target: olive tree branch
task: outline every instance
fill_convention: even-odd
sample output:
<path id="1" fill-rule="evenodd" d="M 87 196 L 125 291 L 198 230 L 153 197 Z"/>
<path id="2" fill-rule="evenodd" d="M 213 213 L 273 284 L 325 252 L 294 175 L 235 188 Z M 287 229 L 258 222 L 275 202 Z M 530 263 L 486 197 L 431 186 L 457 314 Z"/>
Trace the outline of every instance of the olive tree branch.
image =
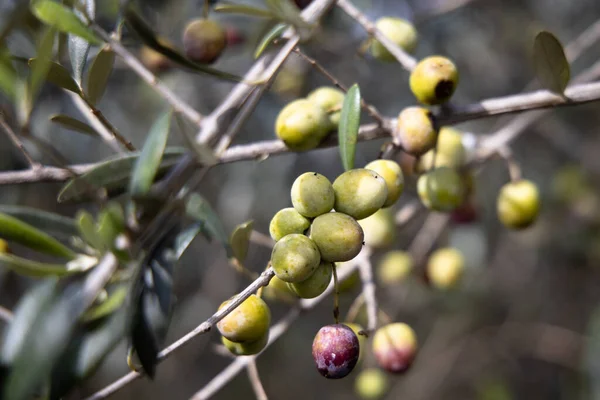
<path id="1" fill-rule="evenodd" d="M 14 316 L 12 312 L 6 308 L 2 306 L 0 306 L 0 320 L 2 320 L 6 323 L 10 323 L 12 320 Z"/>
<path id="2" fill-rule="evenodd" d="M 371 35 L 375 37 L 398 61 L 407 71 L 411 71 L 417 64 L 417 60 L 402 49 L 385 36 L 357 7 L 348 0 L 337 0 L 337 6 L 343 10 L 346 14 L 355 20 Z"/>
<path id="3" fill-rule="evenodd" d="M 263 385 L 261 381 L 255 359 L 251 359 L 246 368 L 248 373 L 249 379 L 256 396 L 257 400 L 268 400 L 268 397 L 266 393 Z"/>
<path id="4" fill-rule="evenodd" d="M 5 119 L 3 114 L 0 112 L 0 125 L 7 135 L 16 148 L 17 147 L 30 166 L 32 171 L 36 171 L 42 168 L 41 164 L 34 160 L 27 150 L 22 142 L 17 135 L 13 130 Z"/>

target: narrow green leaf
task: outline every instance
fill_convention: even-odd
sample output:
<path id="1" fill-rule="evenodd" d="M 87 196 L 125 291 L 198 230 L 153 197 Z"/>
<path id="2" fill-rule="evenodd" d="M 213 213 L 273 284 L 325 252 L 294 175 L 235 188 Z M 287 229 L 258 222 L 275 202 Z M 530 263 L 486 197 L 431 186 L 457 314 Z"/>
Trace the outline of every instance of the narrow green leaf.
<path id="1" fill-rule="evenodd" d="M 74 73 L 74 78 L 79 85 L 81 85 L 83 74 L 85 68 L 90 47 L 90 43 L 86 40 L 75 35 L 69 35 L 68 44 L 71 63 Z M 95 0 L 78 0 L 77 2 L 79 5 L 87 14 L 91 18 L 95 17 Z M 77 9 L 73 12 L 79 17 L 81 17 L 81 12 Z"/>
<path id="2" fill-rule="evenodd" d="M 348 91 L 344 99 L 341 113 L 338 133 L 340 154 L 343 166 L 346 170 L 353 169 L 355 156 L 358 131 L 359 131 L 361 106 L 361 97 L 358 85 L 354 84 Z"/>
<path id="3" fill-rule="evenodd" d="M 98 236 L 102 242 L 104 250 L 112 250 L 114 247 L 114 242 L 117 236 L 124 231 L 125 225 L 125 219 L 123 210 L 118 203 L 113 202 L 107 205 L 98 215 L 96 230 Z"/>
<path id="4" fill-rule="evenodd" d="M 559 40 L 551 33 L 543 31 L 537 34 L 534 44 L 534 62 L 536 74 L 538 79 L 544 88 L 559 94 L 563 94 L 570 80 L 570 67 L 565 55 L 563 47 Z"/>
<path id="5" fill-rule="evenodd" d="M 237 4 L 216 4 L 213 9 L 216 12 L 234 14 L 238 14 L 242 15 L 259 17 L 264 18 L 275 18 L 275 14 L 271 11 L 264 9 L 247 5 Z"/>
<path id="6" fill-rule="evenodd" d="M 70 269 L 64 264 L 55 264 L 39 262 L 27 259 L 10 254 L 0 253 L 0 267 L 5 267 L 21 275 L 38 278 L 45 277 L 61 277 L 81 273 L 81 270 L 77 269 Z"/>
<path id="7" fill-rule="evenodd" d="M 225 248 L 229 257 L 233 256 L 232 250 L 229 244 L 229 239 L 226 234 L 220 219 L 207 201 L 197 193 L 193 193 L 189 197 L 186 204 L 186 214 L 192 219 L 203 224 L 203 232 L 206 232 L 211 236 L 207 239 L 217 239 Z"/>
<path id="8" fill-rule="evenodd" d="M 253 229 L 253 221 L 249 221 L 244 223 L 237 226 L 232 233 L 230 239 L 230 244 L 233 256 L 238 260 L 243 263 L 247 255 L 249 246 L 250 239 Z"/>
<path id="9" fill-rule="evenodd" d="M 98 136 L 98 133 L 90 126 L 83 122 L 76 119 L 63 114 L 58 114 L 50 117 L 50 121 L 60 125 L 65 128 L 73 131 L 82 133 L 96 137 Z"/>
<path id="10" fill-rule="evenodd" d="M 71 259 L 75 258 L 75 253 L 70 249 L 49 235 L 22 221 L 7 214 L 0 213 L 0 237 L 13 241 L 40 252 L 57 256 Z"/>
<path id="11" fill-rule="evenodd" d="M 312 32 L 313 26 L 308 23 L 303 19 L 297 6 L 290 1 L 292 0 L 265 0 L 268 7 L 280 21 L 294 26 L 301 38 L 305 39 Z"/>
<path id="12" fill-rule="evenodd" d="M 220 71 L 216 69 L 203 65 L 195 63 L 188 59 L 177 49 L 163 38 L 159 38 L 142 18 L 129 7 L 125 14 L 126 22 L 130 29 L 149 47 L 165 56 L 174 62 L 195 72 L 207 74 L 226 80 L 237 82 L 243 81 L 242 77 L 232 74 Z"/>
<path id="13" fill-rule="evenodd" d="M 122 156 L 117 156 L 102 163 L 93 169 L 71 180 L 63 187 L 58 196 L 58 202 L 77 202 L 89 200 L 94 198 L 93 193 L 90 192 L 90 186 L 98 188 L 105 188 L 110 196 L 123 192 L 129 183 L 134 165 L 139 155 L 139 151 Z M 176 164 L 178 159 L 187 151 L 183 148 L 166 148 L 164 156 L 158 173 L 164 173 L 171 167 Z"/>
<path id="14" fill-rule="evenodd" d="M 189 246 L 192 242 L 202 230 L 201 224 L 196 223 L 181 231 L 177 236 L 173 248 L 173 252 L 172 256 L 174 260 L 179 260 L 185 251 Z"/>
<path id="15" fill-rule="evenodd" d="M 49 82 L 61 88 L 68 90 L 77 94 L 81 93 L 80 92 L 78 85 L 68 71 L 61 65 L 55 62 L 50 61 L 45 79 Z M 34 70 L 41 61 L 37 58 L 33 58 L 28 61 L 28 65 Z"/>
<path id="16" fill-rule="evenodd" d="M 256 60 L 265 51 L 269 44 L 279 37 L 288 27 L 288 25 L 283 23 L 279 23 L 272 28 L 263 38 L 257 47 L 254 56 Z"/>
<path id="17" fill-rule="evenodd" d="M 29 78 L 27 83 L 24 101 L 24 107 L 25 109 L 22 114 L 27 119 L 33 107 L 35 101 L 43 83 L 46 79 L 51 66 L 51 59 L 53 54 L 53 50 L 56 32 L 53 28 L 48 28 L 42 36 L 37 48 L 36 58 L 40 61 L 33 64 L 30 70 Z"/>
<path id="18" fill-rule="evenodd" d="M 11 216 L 40 230 L 45 232 L 70 237 L 78 234 L 75 222 L 72 218 L 65 217 L 61 215 L 29 207 L 8 205 L 0 205 L 0 212 Z"/>
<path id="19" fill-rule="evenodd" d="M 110 75 L 112 71 L 115 58 L 114 52 L 108 47 L 104 47 L 97 55 L 90 68 L 87 80 L 87 96 L 90 103 L 95 104 L 101 99 L 105 91 Z"/>
<path id="20" fill-rule="evenodd" d="M 96 249 L 103 249 L 103 243 L 96 229 L 96 225 L 93 216 L 88 212 L 84 210 L 80 210 L 77 214 L 76 219 L 77 227 L 82 238 L 92 247 Z"/>
<path id="21" fill-rule="evenodd" d="M 170 125 L 173 112 L 169 110 L 157 119 L 151 129 L 142 149 L 140 156 L 136 162 L 131 179 L 129 192 L 133 196 L 142 196 L 148 192 L 157 174 L 166 145 L 170 129 Z"/>
<path id="22" fill-rule="evenodd" d="M 11 64 L 10 55 L 5 49 L 0 50 L 0 91 L 4 92 L 4 94 L 12 100 L 14 100 L 17 90 L 17 75 L 15 70 Z"/>
<path id="23" fill-rule="evenodd" d="M 84 39 L 90 43 L 98 45 L 103 43 L 70 9 L 63 5 L 51 0 L 39 0 L 32 3 L 31 8 L 33 14 L 41 21 L 49 25 L 54 27 L 60 31 L 78 36 Z"/>
<path id="24" fill-rule="evenodd" d="M 98 305 L 94 307 L 89 309 L 83 316 L 83 321 L 88 322 L 103 318 L 113 313 L 122 306 L 127 296 L 128 292 L 128 285 L 119 285 L 118 287 L 114 288 L 108 296 L 105 301 Z"/>

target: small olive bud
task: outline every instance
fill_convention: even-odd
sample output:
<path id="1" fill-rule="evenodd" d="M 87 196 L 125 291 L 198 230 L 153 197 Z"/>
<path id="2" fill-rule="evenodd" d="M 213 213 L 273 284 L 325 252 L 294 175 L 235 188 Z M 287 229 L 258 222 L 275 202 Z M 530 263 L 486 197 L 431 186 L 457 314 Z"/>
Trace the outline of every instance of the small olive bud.
<path id="1" fill-rule="evenodd" d="M 417 32 L 413 25 L 408 21 L 402 18 L 386 17 L 382 17 L 376 21 L 375 26 L 384 36 L 408 53 L 412 53 L 416 47 L 418 37 Z M 370 49 L 372 56 L 378 60 L 386 62 L 392 62 L 397 59 L 378 40 L 373 39 Z"/>
<path id="2" fill-rule="evenodd" d="M 191 21 L 186 27 L 183 34 L 183 46 L 186 57 L 195 62 L 209 64 L 216 61 L 226 47 L 226 33 L 219 23 L 213 20 L 201 18 Z"/>
<path id="3" fill-rule="evenodd" d="M 335 203 L 334 207 L 336 211 L 349 215 L 358 220 L 366 218 L 373 214 L 383 206 L 387 199 L 388 193 L 386 182 L 379 174 L 371 170 L 365 169 L 353 169 L 343 173 L 334 181 L 333 187 L 335 194 Z"/>
<path id="4" fill-rule="evenodd" d="M 434 148 L 437 138 L 437 132 L 431 112 L 425 108 L 413 106 L 414 107 L 408 107 L 402 110 L 398 117 L 396 129 L 396 135 L 403 149 L 408 153 L 415 156 L 421 155 Z"/>
<path id="5" fill-rule="evenodd" d="M 450 99 L 454 92 L 458 83 L 459 78 L 457 69 L 454 63 L 447 58 L 439 56 L 430 56 L 420 61 L 412 71 L 409 80 L 411 90 L 419 102 L 428 105 L 438 105 L 446 102 Z"/>
<path id="6" fill-rule="evenodd" d="M 273 249 L 271 257 L 271 264 L 277 277 L 286 282 L 300 282 L 310 277 L 320 264 L 320 256 L 319 249 L 314 241 L 303 235 L 299 234 L 289 234 L 277 242 Z"/>
<path id="7" fill-rule="evenodd" d="M 539 193 L 537 187 L 533 182 L 526 180 L 518 180 L 520 181 L 510 182 L 503 186 L 497 200 L 497 212 L 499 220 L 508 228 L 521 229 L 528 227 L 535 221 L 538 215 L 540 207 L 540 202 Z"/>
<path id="8" fill-rule="evenodd" d="M 295 233 L 300 234 L 304 233 L 310 226 L 310 221 L 305 217 L 296 211 L 296 209 L 289 207 L 290 208 L 285 208 L 277 212 L 271 220 L 269 228 L 270 235 L 273 240 L 277 241 L 289 234 Z"/>
<path id="9" fill-rule="evenodd" d="M 253 342 L 259 340 L 268 332 L 271 319 L 271 314 L 268 305 L 259 297 L 255 295 L 251 295 L 230 313 L 217 323 L 217 328 L 222 335 L 229 340 L 237 343 L 244 342 Z M 222 303 L 219 310 L 228 305 L 231 299 Z"/>
<path id="10" fill-rule="evenodd" d="M 364 237 L 363 230 L 355 219 L 347 215 L 340 212 L 332 212 L 320 216 L 314 219 L 311 228 L 310 236 L 318 248 L 322 259 L 331 262 L 338 262 L 349 261 L 359 254 L 362 248 Z"/>
<path id="11" fill-rule="evenodd" d="M 296 151 L 304 151 L 316 148 L 324 138 L 330 130 L 330 123 L 329 118 L 325 110 L 311 101 L 304 99 L 298 99 L 285 106 L 280 112 L 276 120 L 275 127 L 276 134 L 285 144 L 290 149 Z"/>
<path id="12" fill-rule="evenodd" d="M 299 176 L 294 182 L 291 189 L 291 198 L 294 208 L 302 215 L 309 218 L 313 218 L 331 211 L 334 205 L 335 199 L 335 195 L 333 187 L 330 181 L 324 176 L 315 172 L 308 172 Z"/>

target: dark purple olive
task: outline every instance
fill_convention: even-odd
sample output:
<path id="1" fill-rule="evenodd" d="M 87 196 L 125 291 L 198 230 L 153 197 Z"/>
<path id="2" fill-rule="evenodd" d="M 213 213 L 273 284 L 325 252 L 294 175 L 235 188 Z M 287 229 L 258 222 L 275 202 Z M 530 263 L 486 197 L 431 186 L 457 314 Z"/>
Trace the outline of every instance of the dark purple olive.
<path id="1" fill-rule="evenodd" d="M 312 348 L 312 354 L 319 372 L 325 377 L 329 379 L 339 379 L 348 375 L 354 368 L 358 360 L 360 352 L 360 348 L 358 339 L 355 333 L 348 326 L 341 324 L 323 326 L 315 336 Z"/>

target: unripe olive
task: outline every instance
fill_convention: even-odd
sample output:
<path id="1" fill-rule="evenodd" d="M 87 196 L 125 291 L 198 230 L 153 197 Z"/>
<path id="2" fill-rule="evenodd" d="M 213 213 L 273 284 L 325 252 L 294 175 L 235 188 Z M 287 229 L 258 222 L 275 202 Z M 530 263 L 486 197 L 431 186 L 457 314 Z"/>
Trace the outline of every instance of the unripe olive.
<path id="1" fill-rule="evenodd" d="M 343 173 L 334 181 L 333 186 L 335 194 L 335 203 L 334 207 L 336 211 L 349 215 L 358 220 L 366 218 L 374 213 L 381 208 L 387 199 L 388 193 L 386 182 L 378 173 L 367 169 L 352 169 Z"/>
<path id="2" fill-rule="evenodd" d="M 239 356 L 243 356 L 254 355 L 260 353 L 266 346 L 268 342 L 269 336 L 269 331 L 267 331 L 261 338 L 255 341 L 250 342 L 246 342 L 240 343 L 231 341 L 222 335 L 221 340 L 223 344 L 233 355 Z"/>
<path id="3" fill-rule="evenodd" d="M 372 343 L 373 351 L 378 364 L 382 368 L 393 373 L 400 373 L 404 372 L 409 368 L 413 361 L 417 350 L 417 341 L 415 333 L 411 327 L 404 323 L 392 323 L 379 328 L 374 334 Z"/>
<path id="4" fill-rule="evenodd" d="M 465 185 L 463 180 L 456 170 L 445 167 L 441 167 L 420 176 L 417 183 L 417 190 L 422 203 L 427 207 L 436 211 L 451 211 L 457 208 L 463 203 L 465 196 Z"/>
<path id="5" fill-rule="evenodd" d="M 360 350 L 358 338 L 351 328 L 343 324 L 336 324 L 322 327 L 315 336 L 312 348 L 312 354 L 319 373 L 329 379 L 338 379 L 347 376 L 354 368 L 359 358 Z"/>
<path id="6" fill-rule="evenodd" d="M 412 53 L 416 47 L 418 36 L 415 28 L 410 22 L 404 19 L 391 17 L 384 17 L 377 20 L 375 24 L 376 28 L 388 39 L 408 53 Z M 375 58 L 381 61 L 390 62 L 397 60 L 379 41 L 374 39 L 371 44 L 370 50 L 374 58 Z"/>
<path id="7" fill-rule="evenodd" d="M 226 47 L 226 32 L 217 21 L 201 18 L 191 21 L 186 27 L 183 34 L 183 45 L 186 57 L 195 62 L 209 64 L 215 62 Z"/>
<path id="8" fill-rule="evenodd" d="M 355 219 L 347 215 L 340 212 L 332 212 L 320 216 L 314 219 L 311 229 L 310 237 L 317 246 L 323 260 L 334 262 L 338 262 L 349 261 L 359 254 L 362 248 L 364 237 L 363 230 Z"/>
<path id="9" fill-rule="evenodd" d="M 277 277 L 286 282 L 300 282 L 310 277 L 320 264 L 320 256 L 319 249 L 314 241 L 303 235 L 299 234 L 289 234 L 277 242 L 273 249 L 271 257 L 271 264 Z"/>
<path id="10" fill-rule="evenodd" d="M 422 156 L 419 161 L 418 168 L 421 171 L 425 171 L 432 168 L 433 160 L 435 154 L 435 164 L 434 168 L 438 168 L 444 166 L 452 168 L 459 168 L 463 166 L 466 160 L 466 151 L 462 141 L 462 134 L 457 130 L 450 127 L 442 127 L 439 131 L 436 148 L 429 151 Z"/>
<path id="11" fill-rule="evenodd" d="M 334 205 L 335 199 L 335 195 L 333 187 L 330 181 L 324 176 L 315 172 L 308 172 L 299 176 L 294 182 L 291 189 L 291 198 L 294 208 L 302 215 L 309 218 L 313 218 L 331 211 Z"/>
<path id="12" fill-rule="evenodd" d="M 364 168 L 370 170 L 374 171 L 382 177 L 387 185 L 388 193 L 386 200 L 383 207 L 389 207 L 396 203 L 403 191 L 404 187 L 404 177 L 400 166 L 397 162 L 390 160 L 385 160 L 381 159 L 379 160 L 375 160 L 367 164 Z"/>
<path id="13" fill-rule="evenodd" d="M 364 241 L 366 245 L 375 248 L 384 248 L 393 244 L 396 230 L 393 213 L 388 209 L 380 209 L 372 215 L 359 221 L 358 222 L 362 228 L 364 233 Z"/>
<path id="14" fill-rule="evenodd" d="M 174 64 L 167 57 L 151 48 L 146 46 L 141 48 L 139 56 L 141 61 L 148 69 L 154 73 L 164 72 L 171 68 Z"/>
<path id="15" fill-rule="evenodd" d="M 337 88 L 331 87 L 322 87 L 314 90 L 307 96 L 307 100 L 311 101 L 323 108 L 328 114 L 332 129 L 336 128 L 339 124 L 342 106 L 344 101 L 345 93 Z M 336 109 L 338 110 L 333 112 L 330 111 Z"/>
<path id="16" fill-rule="evenodd" d="M 258 340 L 268 333 L 271 318 L 271 314 L 268 305 L 259 297 L 255 295 L 251 295 L 234 310 L 217 323 L 217 327 L 222 336 L 233 342 L 253 342 Z M 222 303 L 219 309 L 224 307 L 232 300 L 229 300 Z"/>
<path id="17" fill-rule="evenodd" d="M 359 356 L 358 363 L 360 363 L 363 358 L 364 350 L 364 349 L 366 349 L 367 336 L 360 334 L 360 332 L 365 330 L 363 328 L 360 324 L 351 322 L 344 322 L 343 324 L 347 326 L 352 329 L 352 330 L 356 335 L 358 339 L 360 348 L 363 349 Z"/>
<path id="18" fill-rule="evenodd" d="M 402 110 L 398 117 L 396 129 L 396 133 L 402 147 L 406 152 L 412 155 L 417 156 L 421 155 L 434 148 L 437 138 L 437 132 L 431 112 L 425 108 L 413 106 L 414 107 L 408 107 Z"/>
<path id="19" fill-rule="evenodd" d="M 269 283 L 263 290 L 263 298 L 270 300 L 281 300 L 290 302 L 295 300 L 299 297 L 292 290 L 289 286 L 287 282 L 283 281 L 279 278 L 277 276 L 273 276 Z"/>
<path id="20" fill-rule="evenodd" d="M 316 104 L 306 99 L 298 99 L 285 106 L 280 112 L 276 120 L 275 127 L 276 134 L 286 145 L 290 149 L 296 151 L 304 151 L 316 148 L 330 130 L 330 122 L 326 111 Z"/>
<path id="21" fill-rule="evenodd" d="M 457 69 L 454 63 L 447 58 L 439 56 L 430 56 L 420 61 L 413 70 L 410 75 L 409 82 L 411 90 L 419 102 L 428 105 L 437 105 L 447 102 L 453 94 L 459 81 L 459 77 Z"/>
<path id="22" fill-rule="evenodd" d="M 464 257 L 461 252 L 454 248 L 442 248 L 433 252 L 429 258 L 427 265 L 427 274 L 429 282 L 435 287 L 441 289 L 448 289 L 456 286 L 462 277 L 464 271 L 465 265 Z"/>
<path id="23" fill-rule="evenodd" d="M 518 180 L 520 181 L 511 182 L 504 185 L 501 190 L 497 200 L 497 212 L 499 220 L 507 227 L 517 229 L 525 228 L 531 225 L 536 219 L 539 213 L 540 205 L 539 193 L 537 187 L 533 182 L 526 180 Z"/>
<path id="24" fill-rule="evenodd" d="M 291 290 L 298 296 L 305 299 L 314 298 L 322 294 L 328 287 L 331 281 L 334 267 L 333 263 L 325 261 L 321 261 L 320 265 L 312 275 L 302 282 L 290 283 L 288 284 Z"/>
<path id="25" fill-rule="evenodd" d="M 377 400 L 382 398 L 387 392 L 389 388 L 389 383 L 387 375 L 380 369 L 376 368 L 370 368 L 362 371 L 360 373 L 357 377 L 355 383 L 355 391 L 362 399 L 369 400 Z"/>
<path id="26" fill-rule="evenodd" d="M 397 250 L 395 251 L 391 251 L 385 254 L 378 264 L 376 272 L 378 280 L 383 284 L 390 285 L 398 284 L 406 279 L 413 267 L 413 261 L 411 255 L 404 251 Z"/>
<path id="27" fill-rule="evenodd" d="M 296 209 L 289 207 L 290 208 L 285 208 L 277 212 L 272 219 L 270 223 L 269 230 L 271 238 L 276 241 L 289 234 L 295 233 L 300 234 L 304 233 L 310 226 L 310 221 L 305 217 L 296 211 Z"/>

